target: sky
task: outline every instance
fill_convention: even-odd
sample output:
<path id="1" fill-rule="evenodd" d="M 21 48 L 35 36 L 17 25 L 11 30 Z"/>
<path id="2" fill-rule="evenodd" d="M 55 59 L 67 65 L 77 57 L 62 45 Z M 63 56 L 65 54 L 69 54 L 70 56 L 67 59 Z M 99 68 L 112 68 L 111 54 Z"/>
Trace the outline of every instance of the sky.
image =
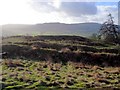
<path id="1" fill-rule="evenodd" d="M 106 0 L 106 2 L 103 0 L 66 0 L 62 1 L 64 0 L 27 0 L 0 0 L 0 25 L 7 24 L 29 24 L 46 23 L 56 22 L 63 23 L 69 23 L 67 24 L 76 23 L 82 23 L 89 22 L 102 23 L 107 20 L 107 16 L 110 12 L 113 15 L 115 23 L 118 23 L 118 1 L 120 0 Z"/>

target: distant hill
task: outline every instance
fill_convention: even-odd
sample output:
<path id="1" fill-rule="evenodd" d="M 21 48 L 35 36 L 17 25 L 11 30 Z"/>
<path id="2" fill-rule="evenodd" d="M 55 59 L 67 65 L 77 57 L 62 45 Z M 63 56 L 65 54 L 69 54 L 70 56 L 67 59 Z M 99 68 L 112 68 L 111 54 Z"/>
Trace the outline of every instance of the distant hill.
<path id="1" fill-rule="evenodd" d="M 42 35 L 74 35 L 85 36 L 89 36 L 94 33 L 98 32 L 99 28 L 100 28 L 101 24 L 95 23 L 84 23 L 72 24 L 56 23 L 45 23 L 43 24 L 30 25 L 18 24 L 11 24 L 3 25 L 2 30 L 2 35 L 5 36 L 20 35 L 27 35 L 25 34 L 32 35 L 39 35 L 37 34 Z"/>

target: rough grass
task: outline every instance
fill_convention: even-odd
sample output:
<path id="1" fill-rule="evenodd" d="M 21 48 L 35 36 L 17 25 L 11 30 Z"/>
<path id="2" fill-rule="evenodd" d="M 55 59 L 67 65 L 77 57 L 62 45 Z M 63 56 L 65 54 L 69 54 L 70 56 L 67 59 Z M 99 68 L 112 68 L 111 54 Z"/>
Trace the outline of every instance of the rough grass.
<path id="1" fill-rule="evenodd" d="M 120 68 L 118 67 L 101 67 L 97 66 L 85 65 L 81 63 L 69 62 L 65 65 L 64 65 L 61 63 L 53 63 L 49 61 L 37 61 L 19 60 L 12 60 L 6 59 L 1 62 L 3 66 L 2 78 L 2 84 L 3 90 L 10 89 L 17 89 L 21 88 L 26 89 L 32 89 L 36 90 L 40 88 L 51 88 L 55 89 L 59 88 L 68 88 L 72 89 L 83 88 L 120 88 Z"/>

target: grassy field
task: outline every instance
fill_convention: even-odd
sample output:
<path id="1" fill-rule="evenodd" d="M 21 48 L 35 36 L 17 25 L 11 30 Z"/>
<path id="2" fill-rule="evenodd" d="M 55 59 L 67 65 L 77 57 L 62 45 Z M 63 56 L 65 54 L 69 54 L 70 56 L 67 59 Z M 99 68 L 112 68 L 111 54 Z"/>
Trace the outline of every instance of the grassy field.
<path id="1" fill-rule="evenodd" d="M 120 88 L 120 47 L 119 45 L 111 44 L 107 44 L 103 42 L 94 41 L 89 39 L 78 36 L 12 36 L 14 37 L 9 37 L 3 38 L 2 43 L 3 60 L 1 62 L 2 67 L 3 71 L 1 75 L 2 77 L 2 82 L 1 82 L 3 90 L 8 90 L 13 89 L 11 90 L 22 89 L 42 90 L 45 89 L 59 89 L 61 90 L 61 88 L 66 89 L 78 89 L 83 88 L 87 89 L 102 88 L 106 89 L 109 88 L 112 90 L 114 90 L 114 88 Z"/>

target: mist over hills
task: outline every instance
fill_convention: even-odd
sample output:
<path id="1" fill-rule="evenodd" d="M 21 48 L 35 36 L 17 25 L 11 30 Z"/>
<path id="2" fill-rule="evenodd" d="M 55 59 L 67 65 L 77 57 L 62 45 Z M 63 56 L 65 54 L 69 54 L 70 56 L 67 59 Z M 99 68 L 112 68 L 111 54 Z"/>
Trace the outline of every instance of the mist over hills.
<path id="1" fill-rule="evenodd" d="M 29 25 L 21 24 L 7 24 L 2 26 L 2 35 L 5 36 L 20 35 L 73 35 L 84 36 L 86 37 L 92 35 L 93 33 L 97 33 L 99 31 L 101 24 L 97 23 L 82 23 L 72 24 L 56 23 L 46 23 L 42 24 Z"/>

